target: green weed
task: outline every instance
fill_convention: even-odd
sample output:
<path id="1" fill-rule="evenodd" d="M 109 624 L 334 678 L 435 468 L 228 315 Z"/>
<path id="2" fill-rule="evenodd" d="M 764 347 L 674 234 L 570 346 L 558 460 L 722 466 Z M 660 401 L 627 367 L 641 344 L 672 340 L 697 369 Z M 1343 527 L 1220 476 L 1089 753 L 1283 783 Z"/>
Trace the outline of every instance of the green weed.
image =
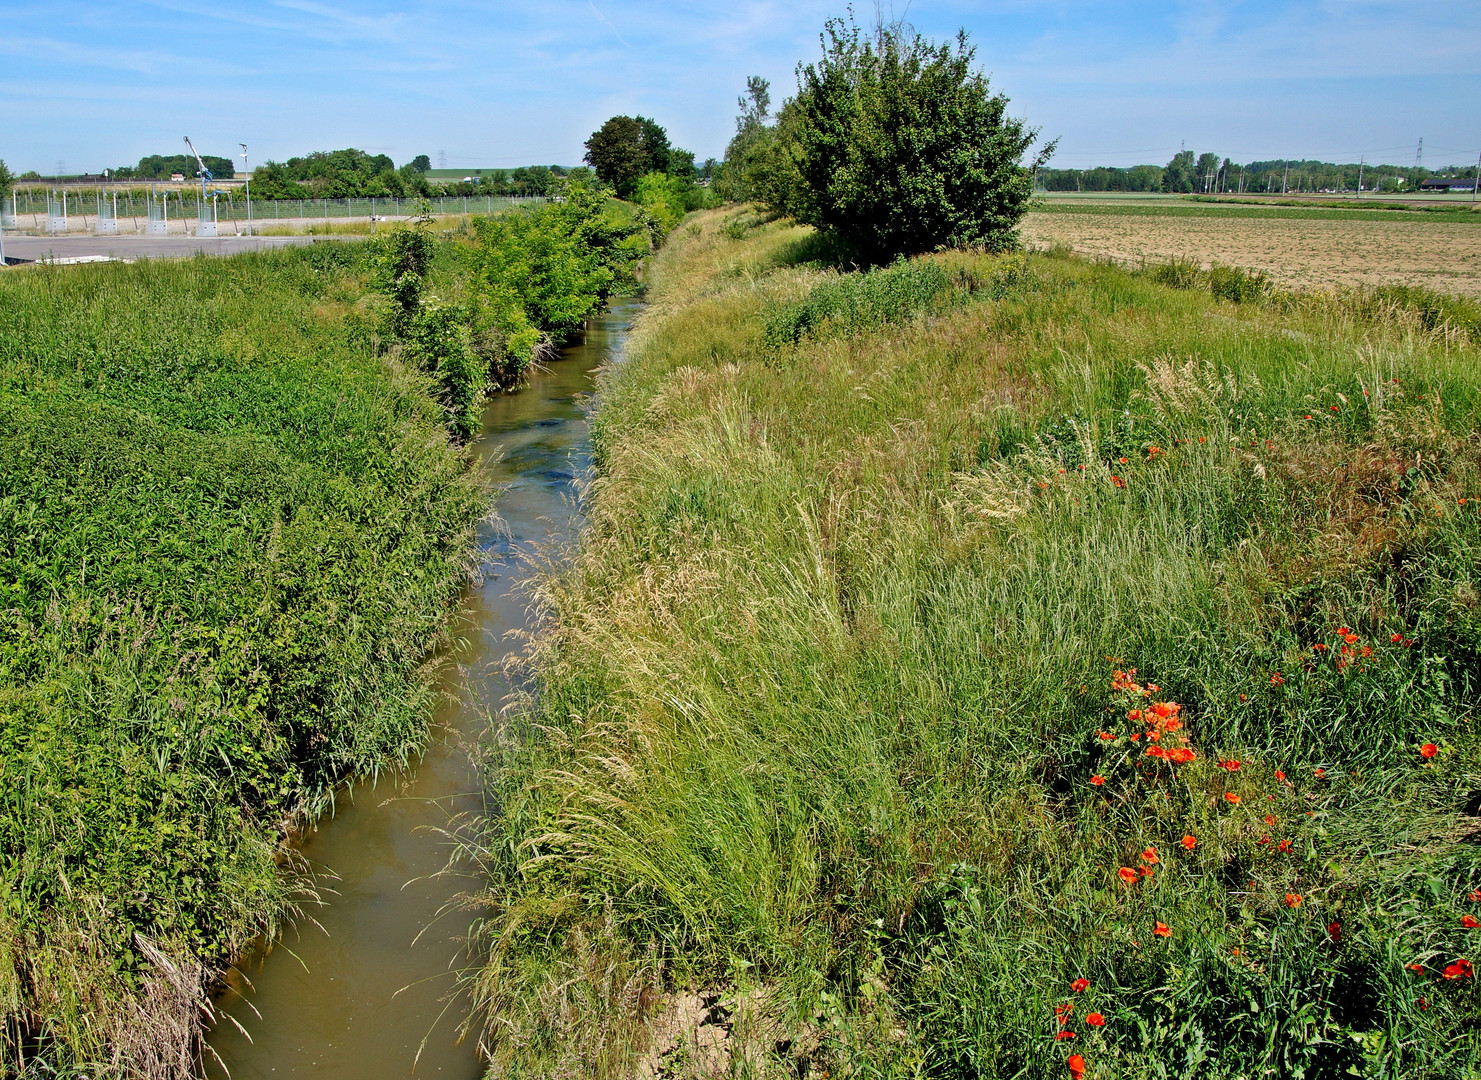
<path id="1" fill-rule="evenodd" d="M 447 439 L 430 380 L 378 354 L 382 319 L 368 283 L 372 263 L 364 245 L 337 244 L 236 257 L 38 270 L 0 280 L 0 773 L 0 1009 L 5 1025 L 0 1068 L 6 1075 L 169 1075 L 194 1051 L 209 977 L 260 933 L 272 933 L 309 880 L 282 860 L 285 831 L 325 811 L 340 780 L 416 754 L 429 704 L 423 664 L 465 574 L 466 543 L 487 498 Z"/>
<path id="2" fill-rule="evenodd" d="M 1481 686 L 1481 470 L 1476 342 L 1443 318 L 1353 295 L 1294 298 L 1252 279 L 1190 270 L 1170 288 L 1146 274 L 1060 257 L 939 256 L 867 275 L 831 276 L 788 259 L 806 235 L 777 221 L 735 240 L 714 213 L 659 254 L 648 273 L 652 300 L 623 363 L 605 373 L 593 431 L 600 471 L 580 549 L 541 581 L 551 620 L 531 659 L 536 691 L 493 739 L 490 799 L 500 810 L 466 846 L 488 874 L 485 970 L 472 982 L 499 1070 L 625 1075 L 642 1044 L 636 982 L 762 993 L 772 1028 L 736 1056 L 757 1074 L 1062 1077 L 1077 1053 L 1087 1076 L 1466 1076 L 1481 1064 L 1481 999 L 1472 973 L 1481 907 L 1481 755 L 1475 702 Z M 960 283 L 1014 282 L 964 303 Z M 787 365 L 774 363 L 778 338 L 796 349 Z"/>

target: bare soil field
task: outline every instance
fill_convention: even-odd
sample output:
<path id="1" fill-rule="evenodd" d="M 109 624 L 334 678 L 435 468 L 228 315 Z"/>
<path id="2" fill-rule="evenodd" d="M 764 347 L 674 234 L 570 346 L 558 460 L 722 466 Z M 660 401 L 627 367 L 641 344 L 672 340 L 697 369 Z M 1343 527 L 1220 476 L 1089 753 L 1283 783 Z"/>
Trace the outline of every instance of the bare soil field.
<path id="1" fill-rule="evenodd" d="M 1481 225 L 1464 222 L 1413 220 L 1399 216 L 1369 220 L 1316 220 L 1299 218 L 1168 216 L 1118 213 L 1108 208 L 1108 213 L 1033 212 L 1026 217 L 1022 230 L 1024 244 L 1035 249 L 1064 243 L 1079 253 L 1130 264 L 1179 258 L 1264 271 L 1282 285 L 1299 289 L 1324 289 L 1342 285 L 1408 284 L 1468 297 L 1481 297 Z"/>

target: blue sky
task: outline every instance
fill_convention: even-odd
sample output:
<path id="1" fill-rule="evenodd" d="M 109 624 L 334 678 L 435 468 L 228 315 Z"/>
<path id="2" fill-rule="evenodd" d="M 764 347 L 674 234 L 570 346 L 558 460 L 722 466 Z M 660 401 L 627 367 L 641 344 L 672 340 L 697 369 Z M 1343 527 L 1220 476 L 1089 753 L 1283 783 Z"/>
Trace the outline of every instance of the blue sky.
<path id="1" fill-rule="evenodd" d="M 667 127 L 674 142 L 706 156 L 723 154 L 746 75 L 767 75 L 779 100 L 795 87 L 794 64 L 818 55 L 817 31 L 844 0 L 731 0 L 727 3 L 560 0 L 551 3 L 420 0 L 63 0 L 5 0 L 0 9 L 0 156 L 16 169 L 91 171 L 181 149 L 188 133 L 204 153 L 230 154 L 246 141 L 254 162 L 347 145 L 389 154 L 399 164 L 422 152 L 455 168 L 579 162 L 585 136 L 615 112 L 649 114 Z M 1427 165 L 1474 162 L 1481 147 L 1481 5 L 1473 0 L 1335 0 L 1307 3 L 964 2 L 960 0 L 897 0 L 894 11 L 931 36 L 968 29 L 982 65 L 1019 115 L 1061 143 L 1055 165 L 1163 163 L 1181 144 L 1246 160 L 1290 156 L 1410 163 L 1422 135 Z M 856 6 L 872 19 L 874 4 Z"/>

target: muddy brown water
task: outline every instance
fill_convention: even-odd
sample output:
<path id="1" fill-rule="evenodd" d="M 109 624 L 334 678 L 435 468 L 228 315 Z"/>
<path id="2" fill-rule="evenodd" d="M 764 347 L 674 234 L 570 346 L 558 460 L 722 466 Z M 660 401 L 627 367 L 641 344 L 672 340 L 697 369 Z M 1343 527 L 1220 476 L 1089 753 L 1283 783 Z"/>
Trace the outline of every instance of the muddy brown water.
<path id="1" fill-rule="evenodd" d="M 449 848 L 437 830 L 447 826 L 450 814 L 480 809 L 479 780 L 465 747 L 478 738 L 509 689 L 500 673 L 505 656 L 521 647 L 509 633 L 528 627 L 530 616 L 521 586 L 529 551 L 566 540 L 578 525 L 574 487 L 587 462 L 587 423 L 580 398 L 592 390 L 592 370 L 617 358 L 638 304 L 620 300 L 590 323 L 584 340 L 532 376 L 527 388 L 489 403 L 475 450 L 480 466 L 498 489 L 496 522 L 479 531 L 484 580 L 467 590 L 454 622 L 456 670 L 442 684 L 449 699 L 434 716 L 430 746 L 416 768 L 352 786 L 338 795 L 338 809 L 305 840 L 301 852 L 320 875 L 325 904 L 306 909 L 307 919 L 286 931 L 278 945 L 245 961 L 216 1005 L 232 1019 L 219 1021 L 209 1036 L 208 1077 L 247 1080 L 305 1075 L 321 1080 L 421 1077 L 473 1080 L 483 1073 L 471 1039 L 458 1042 L 467 1002 L 453 995 L 454 970 L 470 962 L 462 950 L 473 914 L 438 915 L 448 900 L 479 885 L 469 878 L 433 877 L 448 862 Z"/>

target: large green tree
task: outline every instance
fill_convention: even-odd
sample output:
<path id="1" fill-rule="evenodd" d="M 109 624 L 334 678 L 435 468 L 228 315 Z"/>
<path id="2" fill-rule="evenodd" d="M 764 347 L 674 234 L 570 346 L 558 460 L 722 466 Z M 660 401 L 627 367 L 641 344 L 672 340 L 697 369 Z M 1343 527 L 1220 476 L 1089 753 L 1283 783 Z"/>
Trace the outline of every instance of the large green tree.
<path id="1" fill-rule="evenodd" d="M 649 117 L 617 115 L 607 120 L 586 142 L 585 162 L 593 167 L 600 182 L 613 188 L 620 198 L 630 199 L 634 196 L 639 178 L 650 172 L 668 173 L 670 169 L 674 154 L 664 128 Z"/>
<path id="2" fill-rule="evenodd" d="M 0 159 L 0 198 L 7 197 L 14 183 L 15 177 L 6 165 L 3 159 Z"/>
<path id="3" fill-rule="evenodd" d="M 1016 229 L 1032 195 L 1032 171 L 1052 153 L 1052 143 L 1028 163 L 1024 159 L 1038 133 L 1007 113 L 1008 98 L 991 90 L 963 30 L 953 42 L 936 44 L 898 24 L 878 27 L 867 37 L 855 22 L 834 19 L 825 24 L 823 59 L 799 69 L 799 93 L 784 109 L 765 159 L 760 196 L 766 203 L 841 239 L 863 261 L 876 263 L 953 245 L 1005 250 L 1017 244 Z"/>
<path id="4" fill-rule="evenodd" d="M 1194 178 L 1196 167 L 1192 151 L 1182 150 L 1171 159 L 1163 171 L 1162 187 L 1166 193 L 1188 193 L 1194 191 Z"/>

